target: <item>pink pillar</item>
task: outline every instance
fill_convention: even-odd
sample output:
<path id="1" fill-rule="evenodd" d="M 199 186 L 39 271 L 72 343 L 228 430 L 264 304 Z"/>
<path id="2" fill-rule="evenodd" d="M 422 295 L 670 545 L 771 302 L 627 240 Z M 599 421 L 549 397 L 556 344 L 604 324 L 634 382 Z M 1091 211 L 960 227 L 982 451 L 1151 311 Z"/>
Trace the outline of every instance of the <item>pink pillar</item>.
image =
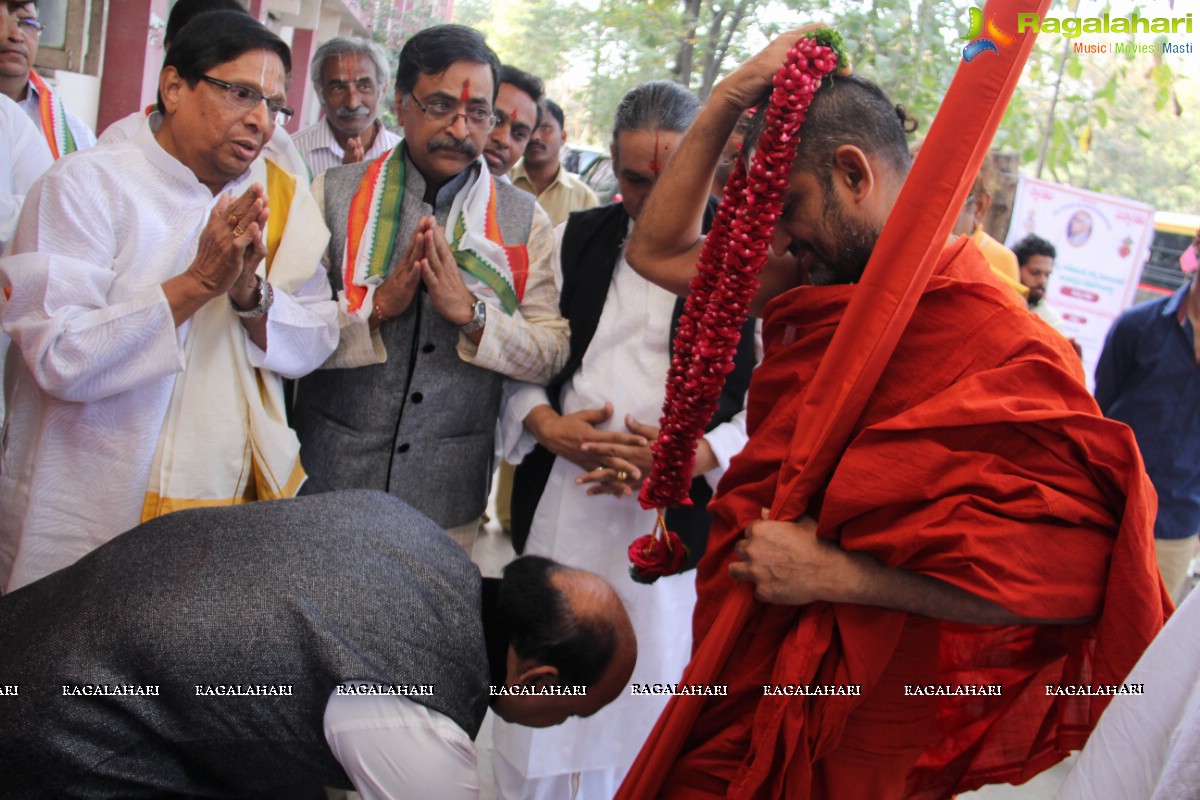
<path id="1" fill-rule="evenodd" d="M 290 134 L 299 130 L 307 95 L 306 86 L 309 80 L 309 67 L 316 48 L 316 31 L 309 29 L 294 29 L 291 48 L 292 66 L 292 79 L 289 95 L 289 102 L 296 112 L 286 127 Z"/>
<path id="2" fill-rule="evenodd" d="M 267 21 L 268 4 L 270 0 L 250 0 L 248 11 L 250 15 L 265 25 Z"/>
<path id="3" fill-rule="evenodd" d="M 124 20 L 143 20 L 142 24 L 109 24 L 105 36 L 105 58 L 101 80 L 97 124 L 97 134 L 101 132 L 113 122 L 152 102 L 157 92 L 157 82 L 163 58 L 162 39 L 163 31 L 159 31 L 152 45 L 149 30 L 150 13 L 156 13 L 164 21 L 167 16 L 167 0 L 122 0 L 120 17 Z"/>

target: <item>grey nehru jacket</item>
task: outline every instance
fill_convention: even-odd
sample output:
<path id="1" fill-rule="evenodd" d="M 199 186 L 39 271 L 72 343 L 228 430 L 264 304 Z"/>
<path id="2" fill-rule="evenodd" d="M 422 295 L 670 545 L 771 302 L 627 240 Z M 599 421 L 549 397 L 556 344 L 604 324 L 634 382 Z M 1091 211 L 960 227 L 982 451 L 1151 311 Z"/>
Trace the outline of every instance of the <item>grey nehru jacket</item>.
<path id="1" fill-rule="evenodd" d="M 440 317 L 423 288 L 405 313 L 381 325 L 380 334 L 387 353 L 386 363 L 354 368 L 319 370 L 299 381 L 292 421 L 301 442 L 301 461 L 309 477 L 302 494 L 352 488 L 380 489 L 401 498 L 447 529 L 480 517 L 486 505 L 492 464 L 494 431 L 499 409 L 503 375 L 464 362 L 457 353 L 458 327 Z M 439 189 L 434 206 L 424 202 L 426 182 L 407 156 L 400 225 L 389 273 L 398 265 L 421 216 L 432 215 L 444 227 L 454 198 L 479 172 L 476 163 Z M 329 245 L 330 280 L 335 293 L 342 288 L 341 268 L 349 207 L 369 164 L 364 163 L 335 168 L 325 174 L 325 220 L 332 233 Z M 496 182 L 498 220 L 505 243 L 527 244 L 535 205 L 534 197 L 508 184 Z M 489 314 L 504 313 L 497 307 L 489 306 Z"/>
<path id="2" fill-rule="evenodd" d="M 18 686 L 18 696 L 0 696 L 0 796 L 7 798 L 132 798 L 168 796 L 322 798 L 321 785 L 350 786 L 324 739 L 323 714 L 329 696 L 343 680 L 368 680 L 390 685 L 434 684 L 434 695 L 410 698 L 450 717 L 474 738 L 486 710 L 488 670 L 481 618 L 479 572 L 462 550 L 426 517 L 384 493 L 359 491 L 175 513 L 145 523 L 98 548 L 72 566 L 0 598 L 0 686 Z M 159 696 L 69 696 L 62 686 L 86 685 L 158 685 Z M 291 696 L 204 696 L 195 687 L 219 685 L 292 686 Z"/>

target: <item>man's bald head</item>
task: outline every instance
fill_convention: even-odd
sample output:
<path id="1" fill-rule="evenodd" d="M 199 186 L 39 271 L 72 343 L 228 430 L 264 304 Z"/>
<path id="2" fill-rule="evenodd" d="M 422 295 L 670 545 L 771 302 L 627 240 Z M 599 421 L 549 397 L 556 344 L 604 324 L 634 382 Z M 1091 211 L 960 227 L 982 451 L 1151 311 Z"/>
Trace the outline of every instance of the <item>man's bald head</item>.
<path id="1" fill-rule="evenodd" d="M 528 687 L 587 687 L 587 695 L 543 695 L 499 697 L 494 704 L 495 711 L 508 721 L 536 727 L 559 724 L 571 716 L 589 716 L 616 698 L 627 684 L 636 661 L 636 636 L 620 597 L 604 579 L 587 571 L 569 568 L 545 558 L 526 555 L 505 567 L 499 598 L 498 616 L 507 631 L 509 644 L 506 685 Z"/>

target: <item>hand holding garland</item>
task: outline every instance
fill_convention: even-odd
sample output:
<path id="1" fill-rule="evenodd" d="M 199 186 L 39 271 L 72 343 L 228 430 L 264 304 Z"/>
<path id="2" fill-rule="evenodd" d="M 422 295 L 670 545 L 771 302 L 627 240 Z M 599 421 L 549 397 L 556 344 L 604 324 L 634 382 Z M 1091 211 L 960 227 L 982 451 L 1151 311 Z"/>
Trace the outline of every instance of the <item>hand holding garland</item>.
<path id="1" fill-rule="evenodd" d="M 653 444 L 654 467 L 638 498 L 644 508 L 659 508 L 659 523 L 651 534 L 636 540 L 630 549 L 632 563 L 639 563 L 638 553 L 672 551 L 673 536 L 662 523 L 662 509 L 674 504 L 687 504 L 697 442 L 714 411 L 726 376 L 731 370 L 740 330 L 758 288 L 758 281 L 789 180 L 797 139 L 807 110 L 823 78 L 835 71 L 844 47 L 840 36 L 827 28 L 790 44 L 780 39 L 731 75 L 732 84 L 725 94 L 731 128 L 746 105 L 757 100 L 755 88 L 768 66 L 786 54 L 786 62 L 774 72 L 765 128 L 748 172 L 741 160 L 728 181 L 710 233 L 706 236 L 677 330 L 658 440 Z M 634 579 L 639 579 L 639 569 L 633 568 Z"/>

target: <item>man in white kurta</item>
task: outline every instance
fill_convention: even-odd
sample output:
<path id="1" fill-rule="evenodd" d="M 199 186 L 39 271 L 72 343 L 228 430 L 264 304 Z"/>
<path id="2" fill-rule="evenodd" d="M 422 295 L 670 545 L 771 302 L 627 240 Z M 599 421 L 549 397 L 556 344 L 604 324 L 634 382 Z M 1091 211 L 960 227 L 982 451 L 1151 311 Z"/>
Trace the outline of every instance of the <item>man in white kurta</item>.
<path id="1" fill-rule="evenodd" d="M 44 139 L 16 104 L 0 94 L 0 253 L 4 250 L 15 229 L 24 196 L 34 181 L 52 165 L 53 161 Z"/>
<path id="2" fill-rule="evenodd" d="M 226 90 L 201 79 L 190 84 L 168 60 L 159 82 L 166 104 L 163 128 L 156 134 L 148 126 L 122 144 L 94 148 L 57 163 L 29 192 L 9 255 L 0 262 L 0 281 L 13 291 L 0 320 L 14 342 L 8 363 L 11 392 L 0 482 L 0 587 L 9 592 L 70 563 L 140 521 L 162 429 L 185 366 L 229 358 L 228 352 L 190 353 L 188 336 L 207 312 L 229 312 L 235 352 L 255 370 L 264 395 L 283 377 L 299 377 L 317 367 L 337 346 L 337 313 L 318 250 L 273 266 L 269 284 L 262 279 L 260 228 L 267 215 L 262 205 L 228 200 L 255 182 L 250 167 L 273 123 L 261 97 L 283 97 L 285 45 L 255 21 L 242 15 L 263 42 L 230 62 L 204 67 L 208 74 L 251 88 L 260 96 L 252 108 L 235 108 Z M 185 408 L 180 430 L 201 443 L 242 427 L 255 412 L 256 398 L 244 396 L 224 420 L 190 432 L 186 421 L 203 418 L 208 408 Z M 198 293 L 197 271 L 216 248 L 228 248 L 238 279 Z M 257 301 L 234 299 L 242 281 L 252 280 Z M 311 218 L 292 213 L 288 224 L 312 226 Z M 200 116 L 211 124 L 206 130 L 194 122 Z M 305 188 L 296 186 L 296 199 L 308 196 Z M 256 325 L 261 348 L 249 332 Z M 213 463 L 212 473 L 230 465 Z"/>
<path id="3" fill-rule="evenodd" d="M 677 683 L 691 655 L 690 619 L 695 599 L 694 571 L 665 577 L 647 586 L 629 578 L 627 548 L 634 538 L 652 532 L 657 512 L 642 509 L 635 496 L 637 480 L 609 456 L 584 456 L 585 466 L 578 465 L 579 453 L 562 453 L 533 419 L 540 414 L 554 414 L 556 422 L 582 412 L 598 432 L 651 435 L 653 431 L 636 423 L 658 419 L 664 398 L 675 296 L 640 277 L 626 262 L 622 245 L 594 333 L 578 368 L 561 388 L 561 416 L 554 412 L 544 387 L 527 384 L 508 383 L 500 438 L 506 459 L 518 464 L 538 442 L 557 455 L 533 519 L 524 553 L 540 555 L 599 573 L 616 588 L 630 614 L 638 640 L 638 656 L 631 685 Z M 606 800 L 614 795 L 669 697 L 633 695 L 629 686 L 620 698 L 591 718 L 570 720 L 552 730 L 534 731 L 496 721 L 493 762 L 498 796 L 507 800 L 546 800 L 567 796 L 583 800 Z M 626 242 L 642 203 L 657 177 L 656 164 L 664 163 L 683 131 L 699 106 L 687 89 L 656 86 L 657 81 L 634 89 L 621 104 L 638 124 L 653 124 L 654 116 L 635 113 L 640 108 L 658 110 L 660 128 L 627 130 L 618 115 L 616 164 L 629 223 Z M 704 445 L 718 465 L 703 475 L 714 487 L 729 460 L 745 442 L 744 420 L 739 416 L 707 433 Z M 556 229 L 555 264 L 562 270 L 564 233 L 575 220 Z M 602 422 L 594 412 L 610 403 L 612 413 Z M 648 472 L 648 445 L 640 474 Z M 592 494 L 588 490 L 600 486 L 612 493 Z M 618 441 L 601 433 L 595 441 Z"/>

